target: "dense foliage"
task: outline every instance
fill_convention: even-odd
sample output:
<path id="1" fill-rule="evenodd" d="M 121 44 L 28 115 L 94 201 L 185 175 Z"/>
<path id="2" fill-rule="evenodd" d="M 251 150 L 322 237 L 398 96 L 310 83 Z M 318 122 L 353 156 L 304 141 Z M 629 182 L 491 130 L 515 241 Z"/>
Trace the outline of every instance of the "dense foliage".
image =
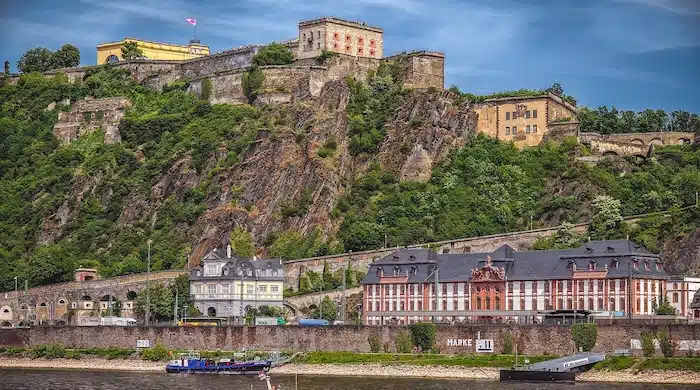
<path id="1" fill-rule="evenodd" d="M 121 55 L 124 60 L 128 60 L 141 58 L 145 57 L 143 51 L 138 47 L 138 43 L 133 41 L 129 41 L 124 43 L 121 48 Z"/>
<path id="2" fill-rule="evenodd" d="M 596 343 L 597 337 L 597 325 L 594 323 L 577 323 L 572 326 L 571 332 L 573 340 L 577 348 L 583 352 L 587 352 L 592 350 Z"/>
<path id="3" fill-rule="evenodd" d="M 413 344 L 421 351 L 426 352 L 431 351 L 434 346 L 436 338 L 437 328 L 434 323 L 421 322 L 423 323 L 417 323 L 409 324 L 409 330 Z"/>
<path id="4" fill-rule="evenodd" d="M 32 49 L 23 54 L 23 55 L 17 63 L 17 67 L 19 71 L 24 73 L 37 72 L 42 72 L 54 69 L 73 67 L 80 65 L 80 52 L 78 48 L 70 44 L 65 44 L 58 50 L 54 52 L 42 47 Z"/>
<path id="5" fill-rule="evenodd" d="M 529 89 L 509 90 L 486 95 L 477 95 L 470 93 L 464 93 L 455 85 L 450 86 L 449 90 L 457 96 L 457 101 L 461 103 L 462 101 L 466 100 L 470 102 L 482 103 L 490 99 L 517 97 L 533 97 L 542 96 L 551 93 L 559 96 L 567 102 L 574 106 L 577 106 L 577 99 L 573 97 L 565 94 L 562 86 L 558 83 L 554 83 L 550 88 L 533 90 Z"/>
<path id="6" fill-rule="evenodd" d="M 293 60 L 294 55 L 288 47 L 274 42 L 260 49 L 253 57 L 251 61 L 253 66 L 282 65 L 290 64 Z"/>
<path id="7" fill-rule="evenodd" d="M 700 118 L 697 114 L 679 110 L 668 113 L 660 109 L 655 110 L 647 109 L 640 112 L 629 111 L 619 111 L 614 107 L 601 106 L 596 109 L 582 108 L 577 112 L 582 132 L 595 132 L 603 134 L 668 131 L 689 132 L 700 132 Z"/>

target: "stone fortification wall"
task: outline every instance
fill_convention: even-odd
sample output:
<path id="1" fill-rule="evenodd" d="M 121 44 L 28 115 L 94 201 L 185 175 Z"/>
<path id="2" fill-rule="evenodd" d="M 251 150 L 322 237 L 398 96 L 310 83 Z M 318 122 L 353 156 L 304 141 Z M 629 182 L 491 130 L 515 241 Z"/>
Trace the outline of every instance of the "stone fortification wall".
<path id="1" fill-rule="evenodd" d="M 135 348 L 137 340 L 150 340 L 152 344 L 160 343 L 170 349 L 193 350 L 239 350 L 245 348 L 250 350 L 341 351 L 369 352 L 368 335 L 377 334 L 393 348 L 397 333 L 407 328 L 400 326 L 338 326 L 323 328 L 309 328 L 294 326 L 261 326 L 257 327 L 196 327 L 190 328 L 170 327 L 54 327 L 23 329 L 0 329 L 0 347 L 31 347 L 42 344 L 61 343 L 69 347 L 90 348 L 106 348 L 110 347 Z M 518 353 L 536 355 L 548 354 L 565 355 L 575 352 L 570 327 L 539 325 L 484 325 L 454 326 L 440 325 L 437 331 L 436 344 L 443 353 L 474 353 L 477 338 L 494 340 L 494 352 L 501 353 L 504 335 L 509 332 L 519 347 Z M 682 340 L 700 340 L 700 325 L 634 326 L 598 325 L 597 340 L 593 351 L 611 353 L 616 349 L 630 348 L 630 339 L 640 339 L 641 332 L 667 330 L 672 340 L 678 344 Z M 455 343 L 451 340 L 460 340 L 464 342 Z M 640 350 L 633 350 L 636 355 Z"/>
<path id="2" fill-rule="evenodd" d="M 125 110 L 130 104 L 130 100 L 125 97 L 113 97 L 111 98 L 89 99 L 82 100 L 73 104 L 70 111 L 66 112 L 60 112 L 58 118 L 57 122 L 54 126 L 53 131 L 54 136 L 63 144 L 67 144 L 79 137 L 94 131 L 100 127 L 104 135 L 104 142 L 108 144 L 118 143 L 121 139 L 118 129 L 119 122 L 125 114 Z"/>
<path id="3" fill-rule="evenodd" d="M 547 134 L 543 138 L 543 142 L 549 139 L 556 140 L 561 140 L 567 137 L 578 137 L 580 130 L 580 125 L 578 121 L 572 121 L 552 122 L 548 123 L 548 130 Z"/>
<path id="4" fill-rule="evenodd" d="M 214 54 L 210 56 L 184 61 L 181 65 L 181 76 L 190 79 L 198 78 L 207 75 L 237 69 L 246 68 L 251 65 L 253 56 L 261 49 L 262 45 L 248 45 Z"/>
<path id="5" fill-rule="evenodd" d="M 415 52 L 398 54 L 384 59 L 384 61 L 393 61 L 399 64 L 402 70 L 402 81 L 405 87 L 409 88 L 424 89 L 431 88 L 444 89 L 444 63 L 445 57 L 443 53 L 427 51 L 417 51 Z"/>

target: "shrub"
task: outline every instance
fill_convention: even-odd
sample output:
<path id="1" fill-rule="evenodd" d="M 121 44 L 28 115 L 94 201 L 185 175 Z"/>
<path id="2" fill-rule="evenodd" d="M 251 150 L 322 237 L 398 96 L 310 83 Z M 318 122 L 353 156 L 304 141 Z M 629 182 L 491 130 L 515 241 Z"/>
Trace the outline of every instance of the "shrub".
<path id="1" fill-rule="evenodd" d="M 81 353 L 79 351 L 73 350 L 71 350 L 66 352 L 65 357 L 68 359 L 80 360 L 82 357 Z"/>
<path id="2" fill-rule="evenodd" d="M 142 359 L 146 360 L 155 361 L 161 361 L 166 359 L 168 355 L 167 349 L 161 344 L 157 344 L 155 347 L 142 350 L 141 355 Z"/>
<path id="3" fill-rule="evenodd" d="M 591 351 L 594 346 L 595 346 L 597 338 L 597 328 L 596 324 L 592 323 L 576 323 L 572 328 L 572 338 L 576 345 L 577 349 L 581 349 L 585 352 Z"/>
<path id="4" fill-rule="evenodd" d="M 391 344 L 389 342 L 385 342 L 383 345 L 383 352 L 388 353 L 392 352 L 391 351 Z"/>
<path id="5" fill-rule="evenodd" d="M 317 150 L 317 155 L 321 158 L 325 158 L 331 155 L 332 155 L 332 151 L 324 147 L 322 147 Z"/>
<path id="6" fill-rule="evenodd" d="M 413 344 L 410 336 L 406 331 L 401 331 L 397 334 L 395 342 L 396 352 L 401 353 L 412 353 Z"/>
<path id="7" fill-rule="evenodd" d="M 64 346 L 60 344 L 42 344 L 37 346 L 31 350 L 31 354 L 32 358 L 37 358 L 44 357 L 48 359 L 60 358 L 64 357 L 66 352 Z"/>
<path id="8" fill-rule="evenodd" d="M 674 353 L 674 349 L 672 341 L 670 339 L 668 332 L 664 330 L 657 334 L 657 338 L 662 352 L 665 357 L 671 357 Z"/>
<path id="9" fill-rule="evenodd" d="M 285 65 L 293 62 L 293 53 L 289 48 L 281 44 L 280 44 L 274 42 L 260 49 L 253 57 L 251 61 L 254 66 L 277 65 Z"/>
<path id="10" fill-rule="evenodd" d="M 261 69 L 256 67 L 248 71 L 243 74 L 242 86 L 244 94 L 248 99 L 248 103 L 252 104 L 261 90 L 264 82 L 265 76 Z"/>
<path id="11" fill-rule="evenodd" d="M 506 332 L 503 336 L 503 349 L 502 353 L 505 354 L 512 354 L 513 352 L 513 341 L 512 336 L 510 332 Z"/>
<path id="12" fill-rule="evenodd" d="M 323 50 L 321 54 L 315 58 L 317 64 L 321 65 L 325 64 L 326 60 L 333 57 L 338 56 L 338 53 L 330 51 L 324 50 Z"/>
<path id="13" fill-rule="evenodd" d="M 643 353 L 644 356 L 649 357 L 654 356 L 655 352 L 654 334 L 651 332 L 642 332 L 641 335 L 640 341 Z"/>
<path id="14" fill-rule="evenodd" d="M 23 354 L 26 350 L 24 348 L 18 347 L 8 347 L 4 352 L 5 355 L 10 357 L 19 355 Z"/>
<path id="15" fill-rule="evenodd" d="M 210 99 L 213 88 L 212 81 L 208 78 L 206 78 L 201 81 L 201 98 L 204 100 L 208 100 Z"/>
<path id="16" fill-rule="evenodd" d="M 373 353 L 377 353 L 381 352 L 382 347 L 382 343 L 381 338 L 377 333 L 373 333 L 368 336 L 368 342 L 370 347 L 370 351 Z"/>
<path id="17" fill-rule="evenodd" d="M 432 349 L 434 345 L 437 331 L 435 324 L 431 323 L 415 323 L 409 325 L 409 328 L 411 335 L 412 342 L 423 351 L 428 351 Z"/>

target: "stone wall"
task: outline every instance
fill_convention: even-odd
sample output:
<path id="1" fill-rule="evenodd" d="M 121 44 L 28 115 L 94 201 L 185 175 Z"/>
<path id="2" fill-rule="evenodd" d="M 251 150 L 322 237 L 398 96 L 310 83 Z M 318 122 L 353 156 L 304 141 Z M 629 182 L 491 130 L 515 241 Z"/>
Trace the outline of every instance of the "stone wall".
<path id="1" fill-rule="evenodd" d="M 395 61 L 402 69 L 402 81 L 405 87 L 409 88 L 424 89 L 431 88 L 444 89 L 444 62 L 445 58 L 443 53 L 435 52 L 420 51 L 392 56 L 385 59 L 387 61 Z"/>
<path id="2" fill-rule="evenodd" d="M 118 127 L 119 122 L 125 114 L 125 109 L 131 104 L 129 99 L 125 97 L 114 97 L 110 98 L 90 99 L 82 100 L 74 103 L 70 111 L 66 112 L 64 111 L 59 113 L 58 119 L 53 129 L 54 136 L 63 144 L 67 144 L 84 135 L 92 132 L 100 128 L 104 134 L 104 142 L 108 144 L 119 143 L 121 139 Z"/>
<path id="3" fill-rule="evenodd" d="M 181 75 L 186 78 L 192 79 L 201 77 L 205 75 L 237 69 L 246 68 L 251 65 L 253 56 L 257 53 L 262 46 L 260 45 L 249 45 L 215 54 L 210 56 L 184 61 L 181 65 Z"/>
<path id="4" fill-rule="evenodd" d="M 161 343 L 169 349 L 198 350 L 239 350 L 243 348 L 251 350 L 342 351 L 369 352 L 368 335 L 379 334 L 384 342 L 393 346 L 397 333 L 407 328 L 398 326 L 373 327 L 369 326 L 338 326 L 322 328 L 310 328 L 294 326 L 261 326 L 257 327 L 201 327 L 197 328 L 167 327 L 42 327 L 26 329 L 0 329 L 0 347 L 31 347 L 42 344 L 61 343 L 69 347 L 84 348 L 135 348 L 137 340 L 149 339 L 152 344 Z M 518 353 L 533 355 L 565 355 L 575 352 L 570 327 L 539 325 L 523 325 L 519 326 L 495 325 L 451 326 L 443 325 L 438 327 L 436 343 L 442 353 L 474 353 L 476 338 L 493 340 L 494 352 L 501 353 L 504 334 L 509 332 L 518 344 Z M 630 348 L 630 339 L 640 339 L 641 332 L 667 330 L 673 341 L 700 339 L 700 325 L 634 326 L 599 325 L 594 351 L 612 353 L 615 349 Z M 455 346 L 450 340 L 455 339 L 468 341 Z M 638 355 L 640 350 L 632 350 Z"/>
<path id="5" fill-rule="evenodd" d="M 567 137 L 578 137 L 580 129 L 580 122 L 571 120 L 573 121 L 553 122 L 548 123 L 548 131 L 543 138 L 543 141 L 550 139 L 553 140 L 561 140 Z"/>

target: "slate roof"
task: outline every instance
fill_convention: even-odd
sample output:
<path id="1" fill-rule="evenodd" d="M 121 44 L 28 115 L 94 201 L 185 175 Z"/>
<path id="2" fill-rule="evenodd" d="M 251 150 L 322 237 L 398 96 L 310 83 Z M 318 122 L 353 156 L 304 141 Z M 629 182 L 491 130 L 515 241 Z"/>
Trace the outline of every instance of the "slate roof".
<path id="1" fill-rule="evenodd" d="M 408 276 L 408 283 L 419 283 L 429 278 L 433 280 L 432 272 L 437 264 L 439 281 L 444 282 L 465 282 L 471 280 L 471 269 L 481 269 L 489 256 L 494 266 L 505 268 L 507 280 L 571 279 L 573 263 L 578 271 L 585 272 L 591 262 L 595 262 L 597 271 L 607 270 L 607 278 L 642 277 L 669 279 L 663 268 L 657 270 L 656 263 L 660 261 L 659 256 L 628 240 L 603 240 L 587 242 L 577 248 L 558 250 L 534 251 L 517 251 L 506 244 L 492 252 L 456 254 L 438 254 L 426 249 L 400 249 L 372 263 L 366 277 L 362 280 L 363 284 L 379 284 L 378 268 L 382 268 L 384 276 L 391 276 L 397 271 L 399 275 Z M 635 258 L 640 266 L 635 270 L 632 263 Z M 649 262 L 649 270 L 645 266 L 645 262 Z M 617 268 L 613 267 L 617 260 Z"/>
<path id="2" fill-rule="evenodd" d="M 241 276 L 237 271 L 242 270 L 244 279 L 255 278 L 259 280 L 264 280 L 275 281 L 284 280 L 284 271 L 281 259 L 261 259 L 245 258 L 233 256 L 229 258 L 226 255 L 226 250 L 213 249 L 203 257 L 203 263 L 220 262 L 226 262 L 222 268 L 220 276 L 203 276 L 203 266 L 198 266 L 192 269 L 190 276 L 190 281 L 207 280 L 240 280 Z M 265 271 L 264 275 L 257 276 L 256 270 L 270 270 L 270 272 Z M 252 270 L 252 276 L 247 276 L 247 270 Z M 277 270 L 276 275 L 272 276 L 272 270 Z"/>

